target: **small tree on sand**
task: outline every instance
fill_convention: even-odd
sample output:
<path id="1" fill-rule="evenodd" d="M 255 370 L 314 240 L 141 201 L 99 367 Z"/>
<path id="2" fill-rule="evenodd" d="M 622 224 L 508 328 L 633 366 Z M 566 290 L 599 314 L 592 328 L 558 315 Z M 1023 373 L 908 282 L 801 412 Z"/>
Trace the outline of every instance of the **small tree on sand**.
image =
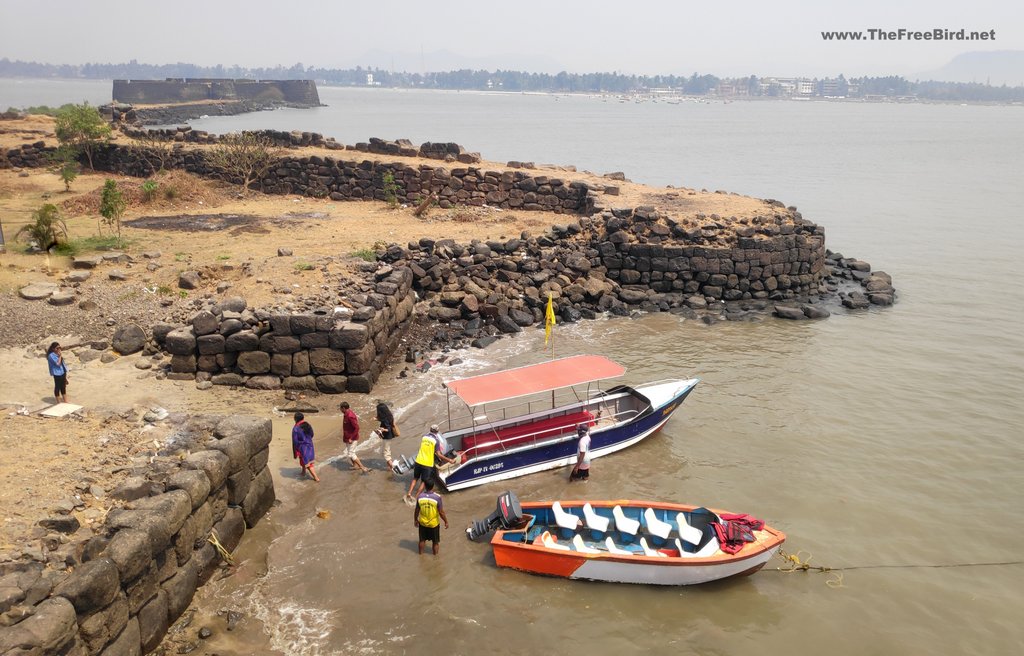
<path id="1" fill-rule="evenodd" d="M 68 105 L 57 111 L 55 129 L 56 135 L 61 146 L 76 154 L 81 153 L 85 155 L 90 169 L 93 169 L 93 155 L 97 147 L 110 138 L 111 128 L 102 117 L 96 108 L 91 106 L 87 102 L 80 105 Z"/>
<path id="2" fill-rule="evenodd" d="M 241 181 L 243 188 L 242 194 L 245 195 L 254 181 L 259 180 L 262 191 L 262 179 L 280 156 L 280 151 L 268 137 L 250 132 L 226 135 L 221 138 L 220 143 L 207 153 L 207 163 L 229 181 Z"/>
<path id="3" fill-rule="evenodd" d="M 103 222 L 110 229 L 116 232 L 118 242 L 121 242 L 121 217 L 126 209 L 128 204 L 120 190 L 117 187 L 116 181 L 107 178 L 102 191 L 100 206 L 100 213 L 103 217 Z"/>
<path id="4" fill-rule="evenodd" d="M 67 238 L 67 226 L 60 216 L 58 208 L 52 204 L 44 204 L 37 210 L 33 212 L 32 217 L 33 222 L 22 226 L 15 237 L 19 237 L 24 233 L 29 241 L 34 241 L 41 250 L 48 250 L 57 244 L 60 236 Z"/>

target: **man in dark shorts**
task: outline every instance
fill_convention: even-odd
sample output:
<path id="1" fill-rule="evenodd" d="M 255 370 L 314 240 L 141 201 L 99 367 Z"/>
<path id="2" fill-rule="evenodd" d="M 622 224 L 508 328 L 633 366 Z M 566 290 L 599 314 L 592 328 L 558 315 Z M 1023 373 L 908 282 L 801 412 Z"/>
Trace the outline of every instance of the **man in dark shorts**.
<path id="1" fill-rule="evenodd" d="M 422 437 L 420 448 L 415 459 L 413 475 L 406 497 L 407 503 L 411 503 L 414 498 L 413 494 L 418 480 L 423 486 L 428 482 L 433 482 L 436 475 L 436 460 L 441 460 L 446 463 L 451 463 L 455 461 L 442 454 L 438 439 L 439 431 L 438 425 L 430 425 L 430 431 Z"/>
<path id="2" fill-rule="evenodd" d="M 418 548 L 418 553 L 422 555 L 426 540 L 432 541 L 432 553 L 438 556 L 440 537 L 440 522 L 444 521 L 444 527 L 447 531 L 449 526 L 440 495 L 433 491 L 434 483 L 432 479 L 428 479 L 425 483 L 425 490 L 417 496 L 414 514 L 414 523 L 418 528 L 419 535 Z"/>
<path id="3" fill-rule="evenodd" d="M 591 441 L 589 429 L 586 425 L 580 425 L 577 430 L 579 439 L 577 446 L 577 460 L 570 474 L 570 481 L 589 479 L 590 459 L 590 445 Z"/>

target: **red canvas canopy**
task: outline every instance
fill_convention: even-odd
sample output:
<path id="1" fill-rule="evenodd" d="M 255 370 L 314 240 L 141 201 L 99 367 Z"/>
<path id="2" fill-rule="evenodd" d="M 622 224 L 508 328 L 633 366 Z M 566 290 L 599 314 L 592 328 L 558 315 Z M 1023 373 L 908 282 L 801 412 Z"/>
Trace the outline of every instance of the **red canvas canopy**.
<path id="1" fill-rule="evenodd" d="M 626 373 L 624 367 L 602 356 L 579 355 L 498 372 L 448 382 L 445 386 L 471 407 L 500 400 L 504 400 L 617 377 Z"/>

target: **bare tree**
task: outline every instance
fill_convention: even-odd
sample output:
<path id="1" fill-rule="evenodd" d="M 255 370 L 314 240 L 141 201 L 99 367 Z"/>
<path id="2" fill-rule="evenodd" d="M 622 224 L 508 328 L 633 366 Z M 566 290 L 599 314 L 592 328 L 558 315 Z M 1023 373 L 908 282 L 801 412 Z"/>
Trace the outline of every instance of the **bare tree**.
<path id="1" fill-rule="evenodd" d="M 207 152 L 207 163 L 230 181 L 241 181 L 244 196 L 254 181 L 259 180 L 262 192 L 262 179 L 281 155 L 281 151 L 268 137 L 250 132 L 222 136 L 219 144 Z"/>
<path id="2" fill-rule="evenodd" d="M 137 151 L 150 167 L 152 175 L 165 170 L 173 152 L 174 142 L 167 137 L 153 130 L 147 130 L 145 135 L 136 137 L 141 144 Z"/>

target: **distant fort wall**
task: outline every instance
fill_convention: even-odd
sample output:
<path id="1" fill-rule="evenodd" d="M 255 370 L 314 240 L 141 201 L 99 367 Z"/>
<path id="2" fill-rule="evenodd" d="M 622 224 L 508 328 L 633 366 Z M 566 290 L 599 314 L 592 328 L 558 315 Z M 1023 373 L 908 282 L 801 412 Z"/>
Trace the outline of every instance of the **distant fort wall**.
<path id="1" fill-rule="evenodd" d="M 210 100 L 270 102 L 277 102 L 316 106 L 321 105 L 314 80 L 268 80 L 189 78 L 170 78 L 163 80 L 113 80 L 112 98 L 115 102 L 135 104 L 170 104 Z"/>

